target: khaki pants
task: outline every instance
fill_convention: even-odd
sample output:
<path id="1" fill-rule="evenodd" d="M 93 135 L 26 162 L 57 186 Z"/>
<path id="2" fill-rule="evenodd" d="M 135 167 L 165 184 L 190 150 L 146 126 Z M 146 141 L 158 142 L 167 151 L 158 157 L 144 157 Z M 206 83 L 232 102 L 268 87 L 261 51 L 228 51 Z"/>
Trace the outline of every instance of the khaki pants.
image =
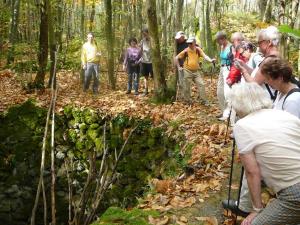
<path id="1" fill-rule="evenodd" d="M 194 82 L 195 82 L 196 85 L 198 90 L 199 95 L 199 99 L 203 101 L 206 101 L 206 96 L 205 91 L 204 82 L 200 73 L 200 71 L 192 71 L 190 72 L 184 69 L 183 71 L 184 77 L 183 87 L 184 91 L 184 100 L 186 101 L 190 101 L 191 99 L 191 95 L 190 88 L 192 80 Z"/>
<path id="2" fill-rule="evenodd" d="M 230 108 L 228 106 L 228 93 L 230 92 L 230 88 L 226 82 L 226 79 L 229 73 L 229 67 L 225 66 L 223 67 L 221 67 L 218 79 L 217 88 L 217 96 L 220 110 L 222 111 L 223 115 L 223 117 L 228 117 L 230 112 Z"/>

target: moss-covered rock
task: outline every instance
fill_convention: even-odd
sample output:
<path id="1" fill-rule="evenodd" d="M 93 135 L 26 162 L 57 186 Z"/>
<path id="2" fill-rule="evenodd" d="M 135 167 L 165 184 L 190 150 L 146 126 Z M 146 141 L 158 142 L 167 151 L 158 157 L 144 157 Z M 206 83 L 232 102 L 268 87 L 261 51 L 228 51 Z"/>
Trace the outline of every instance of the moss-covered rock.
<path id="1" fill-rule="evenodd" d="M 149 225 L 148 220 L 148 218 L 150 215 L 154 217 L 159 215 L 159 213 L 153 210 L 147 210 L 147 211 L 135 208 L 129 211 L 126 211 L 120 208 L 116 207 L 109 207 L 105 212 L 100 218 L 98 222 L 96 222 L 91 225 L 97 225 L 104 224 L 108 225 L 110 224 L 115 225 L 119 224 L 134 225 Z"/>

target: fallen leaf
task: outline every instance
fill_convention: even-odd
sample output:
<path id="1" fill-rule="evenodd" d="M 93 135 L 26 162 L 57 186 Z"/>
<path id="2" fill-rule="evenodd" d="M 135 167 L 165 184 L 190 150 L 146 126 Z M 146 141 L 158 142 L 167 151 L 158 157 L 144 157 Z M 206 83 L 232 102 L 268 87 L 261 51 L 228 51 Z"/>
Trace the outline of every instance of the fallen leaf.
<path id="1" fill-rule="evenodd" d="M 196 220 L 200 221 L 204 221 L 208 223 L 207 225 L 218 225 L 218 221 L 217 221 L 216 217 L 212 216 L 214 217 L 195 217 Z"/>
<path id="2" fill-rule="evenodd" d="M 168 223 L 169 219 L 169 218 L 168 216 L 164 216 L 161 218 L 154 218 L 150 215 L 148 218 L 149 223 L 155 225 L 164 225 Z"/>

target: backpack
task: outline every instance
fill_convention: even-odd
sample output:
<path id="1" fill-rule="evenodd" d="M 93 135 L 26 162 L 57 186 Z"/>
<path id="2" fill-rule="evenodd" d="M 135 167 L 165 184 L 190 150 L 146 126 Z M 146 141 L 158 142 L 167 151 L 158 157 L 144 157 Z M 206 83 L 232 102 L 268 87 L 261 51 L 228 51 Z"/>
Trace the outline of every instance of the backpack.
<path id="1" fill-rule="evenodd" d="M 188 63 L 188 48 L 186 48 L 182 51 L 184 51 L 184 54 L 183 61 L 187 60 L 187 65 Z M 196 53 L 198 56 L 199 58 L 201 55 L 199 48 L 200 47 L 196 47 Z"/>
<path id="2" fill-rule="evenodd" d="M 283 101 L 282 106 L 282 110 L 284 110 L 284 108 L 283 107 L 285 102 L 289 95 L 290 95 L 295 92 L 300 92 L 300 88 L 293 88 L 295 89 L 291 89 L 287 94 Z"/>

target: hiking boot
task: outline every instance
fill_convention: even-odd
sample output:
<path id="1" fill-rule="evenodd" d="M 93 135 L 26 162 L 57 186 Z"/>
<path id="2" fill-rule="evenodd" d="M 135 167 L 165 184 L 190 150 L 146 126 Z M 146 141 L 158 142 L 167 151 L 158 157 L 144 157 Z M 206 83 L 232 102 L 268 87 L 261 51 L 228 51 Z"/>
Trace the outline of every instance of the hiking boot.
<path id="1" fill-rule="evenodd" d="M 135 96 L 139 95 L 139 92 L 135 92 L 134 95 L 137 95 Z"/>
<path id="2" fill-rule="evenodd" d="M 127 90 L 126 93 L 126 94 L 130 94 L 131 92 L 131 90 Z"/>
<path id="3" fill-rule="evenodd" d="M 231 200 L 229 200 L 229 204 L 227 199 L 222 201 L 222 205 L 224 209 L 229 210 L 233 213 L 238 216 L 246 217 L 251 213 L 247 212 L 246 212 L 238 208 L 237 203 L 237 201 Z"/>

